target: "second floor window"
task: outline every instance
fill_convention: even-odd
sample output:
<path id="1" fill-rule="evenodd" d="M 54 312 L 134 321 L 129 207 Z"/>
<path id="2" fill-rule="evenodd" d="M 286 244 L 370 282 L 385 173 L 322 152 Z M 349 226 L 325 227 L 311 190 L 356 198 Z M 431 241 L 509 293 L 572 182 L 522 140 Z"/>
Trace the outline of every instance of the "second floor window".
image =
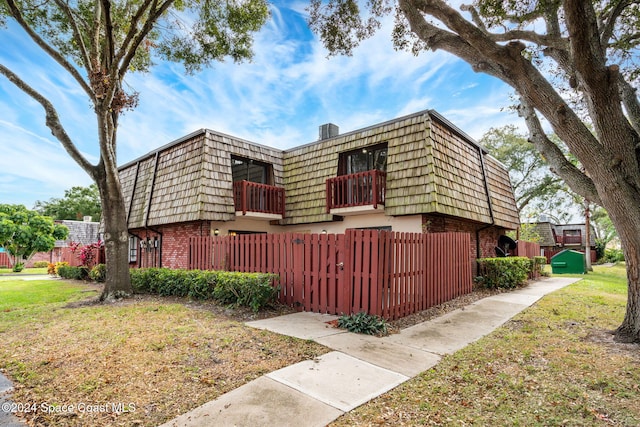
<path id="1" fill-rule="evenodd" d="M 243 181 L 244 180 L 257 183 L 271 185 L 271 180 L 270 165 L 265 163 L 237 156 L 232 156 L 231 159 L 233 182 Z"/>
<path id="2" fill-rule="evenodd" d="M 366 147 L 343 153 L 341 153 L 339 161 L 339 175 L 347 175 L 374 170 L 386 172 L 387 162 L 387 144 L 385 143 L 374 146 Z"/>

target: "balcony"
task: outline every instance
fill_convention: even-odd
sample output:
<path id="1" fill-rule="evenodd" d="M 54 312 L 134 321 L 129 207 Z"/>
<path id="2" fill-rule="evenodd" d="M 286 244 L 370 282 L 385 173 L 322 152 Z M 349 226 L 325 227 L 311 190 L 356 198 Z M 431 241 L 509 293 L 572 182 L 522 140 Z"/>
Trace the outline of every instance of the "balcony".
<path id="1" fill-rule="evenodd" d="M 234 200 L 236 215 L 268 220 L 276 220 L 283 219 L 285 215 L 285 193 L 283 188 L 243 180 L 235 182 L 233 186 L 234 192 Z"/>
<path id="2" fill-rule="evenodd" d="M 326 181 L 326 205 L 327 213 L 344 216 L 371 213 L 383 208 L 379 205 L 384 205 L 385 201 L 386 183 L 386 173 L 378 170 L 370 170 L 370 171 L 347 175 L 331 178 Z"/>
<path id="3" fill-rule="evenodd" d="M 563 235 L 562 241 L 563 240 L 563 245 L 581 245 L 582 243 L 582 237 L 579 233 L 578 235 L 573 234 L 571 235 Z"/>

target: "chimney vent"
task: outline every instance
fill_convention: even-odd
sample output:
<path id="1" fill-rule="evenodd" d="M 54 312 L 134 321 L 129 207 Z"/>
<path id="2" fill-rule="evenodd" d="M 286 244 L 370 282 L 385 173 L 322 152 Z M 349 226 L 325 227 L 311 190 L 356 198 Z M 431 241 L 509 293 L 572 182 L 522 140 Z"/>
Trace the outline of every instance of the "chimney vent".
<path id="1" fill-rule="evenodd" d="M 339 132 L 339 128 L 337 125 L 330 123 L 326 123 L 328 124 L 324 124 L 319 127 L 319 140 L 322 140 L 329 139 L 333 137 L 338 136 Z"/>

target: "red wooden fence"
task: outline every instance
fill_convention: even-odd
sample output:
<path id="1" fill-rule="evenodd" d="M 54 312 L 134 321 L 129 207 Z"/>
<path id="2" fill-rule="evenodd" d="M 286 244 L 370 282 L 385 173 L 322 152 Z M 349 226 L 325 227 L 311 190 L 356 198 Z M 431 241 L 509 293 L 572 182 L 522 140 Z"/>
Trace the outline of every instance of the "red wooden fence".
<path id="1" fill-rule="evenodd" d="M 455 298 L 472 290 L 470 250 L 470 236 L 465 233 L 401 233 L 373 230 L 350 230 L 343 234 L 299 234 L 295 233 L 242 235 L 218 237 L 192 237 L 190 244 L 190 268 L 195 269 L 274 273 L 279 276 L 280 301 L 301 310 L 332 314 L 355 313 L 362 311 L 390 319 L 397 319 Z"/>
<path id="2" fill-rule="evenodd" d="M 518 241 L 514 256 L 526 257 L 532 259 L 537 256 L 541 256 L 540 246 L 538 243 L 523 241 Z M 530 272 L 529 277 L 531 279 L 535 279 L 539 278 L 540 274 L 538 270 L 534 269 Z"/>
<path id="3" fill-rule="evenodd" d="M 0 268 L 5 267 L 12 267 L 12 263 L 9 257 L 8 253 L 4 252 L 0 252 Z"/>

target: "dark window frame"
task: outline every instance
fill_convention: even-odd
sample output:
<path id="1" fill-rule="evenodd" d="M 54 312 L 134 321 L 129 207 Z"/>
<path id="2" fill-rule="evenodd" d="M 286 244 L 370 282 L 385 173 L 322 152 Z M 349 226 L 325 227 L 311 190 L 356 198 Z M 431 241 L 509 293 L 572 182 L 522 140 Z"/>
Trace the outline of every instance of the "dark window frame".
<path id="1" fill-rule="evenodd" d="M 256 160 L 236 155 L 231 155 L 231 160 L 232 182 L 238 182 L 244 180 L 261 184 L 273 185 L 273 166 L 270 164 Z M 256 175 L 260 169 L 263 169 L 259 180 L 256 179 Z M 243 167 L 245 170 L 241 170 Z"/>
<path id="2" fill-rule="evenodd" d="M 387 168 L 388 152 L 388 143 L 384 142 L 376 145 L 361 147 L 357 149 L 344 152 L 339 154 L 338 175 L 348 175 L 371 170 L 377 170 L 386 172 Z M 363 157 L 366 157 L 366 169 L 362 169 Z M 353 157 L 358 157 L 361 165 L 358 165 L 356 159 Z"/>

